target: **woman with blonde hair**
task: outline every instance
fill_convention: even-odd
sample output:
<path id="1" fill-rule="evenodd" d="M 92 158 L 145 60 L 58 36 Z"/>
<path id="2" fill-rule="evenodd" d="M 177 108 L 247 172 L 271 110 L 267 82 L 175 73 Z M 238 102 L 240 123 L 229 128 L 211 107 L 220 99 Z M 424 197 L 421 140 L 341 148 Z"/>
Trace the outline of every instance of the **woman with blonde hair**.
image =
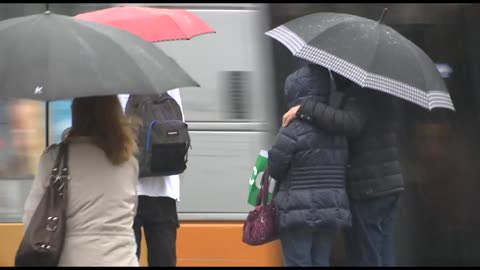
<path id="1" fill-rule="evenodd" d="M 138 176 L 138 163 L 134 156 L 137 148 L 134 135 L 128 120 L 124 115 L 117 96 L 74 98 L 72 105 L 72 126 L 63 141 L 68 142 L 69 151 L 68 164 L 70 175 L 68 182 L 66 232 L 64 246 L 60 259 L 59 266 L 138 266 L 135 237 L 132 228 L 133 222 L 136 212 L 137 200 L 136 187 Z M 31 191 L 25 203 L 24 224 L 26 229 L 48 183 L 49 176 L 58 152 L 58 145 L 53 145 L 44 151 L 40 159 L 38 170 L 33 182 Z"/>

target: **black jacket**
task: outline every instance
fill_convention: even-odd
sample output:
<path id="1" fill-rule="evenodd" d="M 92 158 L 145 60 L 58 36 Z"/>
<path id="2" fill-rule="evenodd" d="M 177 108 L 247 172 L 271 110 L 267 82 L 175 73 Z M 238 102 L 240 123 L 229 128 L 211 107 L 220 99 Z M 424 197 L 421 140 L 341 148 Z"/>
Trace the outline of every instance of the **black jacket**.
<path id="1" fill-rule="evenodd" d="M 401 101 L 397 98 L 369 89 L 350 89 L 348 94 L 351 104 L 343 108 L 334 108 L 311 99 L 303 102 L 297 113 L 297 117 L 313 124 L 320 128 L 328 130 L 334 134 L 344 134 L 349 136 L 349 163 L 347 181 L 347 191 L 352 199 L 365 199 L 398 193 L 404 190 L 404 178 L 400 161 L 402 121 Z M 352 126 L 352 122 L 360 124 Z M 332 116 L 336 121 L 331 121 Z"/>
<path id="2" fill-rule="evenodd" d="M 306 122 L 295 120 L 287 127 L 280 129 L 276 139 L 269 153 L 269 165 L 271 176 L 281 184 L 275 200 L 278 212 L 278 220 L 280 229 L 306 227 L 314 228 L 325 227 L 349 226 L 351 222 L 351 217 L 349 209 L 348 198 L 345 188 L 346 167 L 348 159 L 347 141 L 345 136 L 334 136 Z M 315 100 L 319 102 L 328 102 L 329 86 L 328 71 L 312 71 L 309 65 L 291 74 L 287 79 L 285 85 L 285 90 L 289 107 L 295 106 L 306 98 Z"/>

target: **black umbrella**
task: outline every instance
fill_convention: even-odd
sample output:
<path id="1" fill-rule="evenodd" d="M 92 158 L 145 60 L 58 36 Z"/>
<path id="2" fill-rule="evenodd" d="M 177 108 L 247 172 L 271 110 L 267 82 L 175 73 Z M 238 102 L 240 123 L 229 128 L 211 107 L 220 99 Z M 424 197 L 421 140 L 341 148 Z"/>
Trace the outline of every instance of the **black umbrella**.
<path id="1" fill-rule="evenodd" d="M 48 12 L 0 21 L 0 97 L 5 98 L 9 97 L 48 100 L 68 99 L 76 97 L 123 94 L 145 94 L 160 93 L 175 88 L 198 85 L 177 63 L 153 44 L 124 30 Z"/>
<path id="2" fill-rule="evenodd" d="M 292 20 L 265 33 L 277 40 L 287 47 L 294 55 L 325 67 L 338 73 L 363 87 L 374 89 L 399 97 L 428 109 L 439 107 L 455 110 L 453 104 L 445 84 L 433 61 L 417 46 L 392 28 L 381 23 L 385 10 L 379 21 L 375 21 L 353 15 L 333 13 L 315 13 Z"/>

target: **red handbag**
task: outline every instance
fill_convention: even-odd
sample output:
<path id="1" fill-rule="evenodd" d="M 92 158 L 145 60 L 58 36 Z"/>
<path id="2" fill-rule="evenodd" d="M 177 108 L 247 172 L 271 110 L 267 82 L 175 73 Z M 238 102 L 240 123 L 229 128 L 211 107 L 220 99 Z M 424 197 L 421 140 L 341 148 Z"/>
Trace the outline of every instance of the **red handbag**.
<path id="1" fill-rule="evenodd" d="M 262 185 L 257 198 L 257 204 L 254 209 L 255 210 L 250 211 L 243 226 L 243 242 L 250 245 L 255 246 L 264 244 L 278 239 L 278 231 L 276 221 L 276 210 L 274 200 L 268 203 L 269 177 L 269 170 L 268 166 L 262 177 Z M 278 188 L 278 183 L 277 182 L 275 186 L 274 197 Z"/>

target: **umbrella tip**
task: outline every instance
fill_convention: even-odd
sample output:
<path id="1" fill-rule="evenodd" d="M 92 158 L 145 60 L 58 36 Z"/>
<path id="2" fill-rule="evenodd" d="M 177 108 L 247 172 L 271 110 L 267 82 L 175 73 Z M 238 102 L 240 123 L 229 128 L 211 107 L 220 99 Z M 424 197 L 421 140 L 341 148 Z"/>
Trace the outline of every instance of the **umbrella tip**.
<path id="1" fill-rule="evenodd" d="M 378 23 L 382 23 L 383 20 L 388 10 L 388 8 L 384 8 L 381 15 L 379 21 L 378 19 Z"/>

